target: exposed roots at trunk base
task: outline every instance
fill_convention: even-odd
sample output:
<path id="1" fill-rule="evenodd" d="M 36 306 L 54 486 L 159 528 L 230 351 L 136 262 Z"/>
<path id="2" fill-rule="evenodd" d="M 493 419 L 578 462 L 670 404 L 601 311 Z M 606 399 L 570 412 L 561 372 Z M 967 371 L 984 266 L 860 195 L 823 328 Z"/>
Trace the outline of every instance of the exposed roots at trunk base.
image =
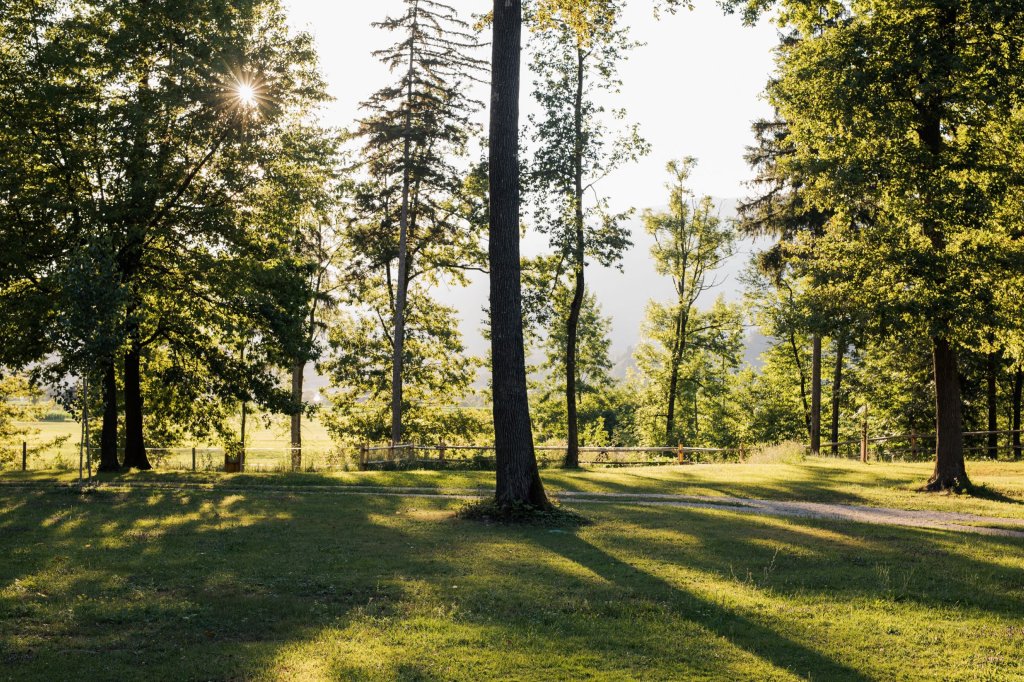
<path id="1" fill-rule="evenodd" d="M 925 492 L 948 492 L 961 493 L 970 492 L 973 487 L 965 472 L 960 474 L 940 475 L 937 474 L 933 476 L 922 490 Z"/>
<path id="2" fill-rule="evenodd" d="M 502 504 L 493 499 L 486 499 L 466 505 L 456 512 L 457 518 L 479 522 L 512 525 L 525 525 L 559 527 L 577 527 L 587 525 L 591 522 L 578 513 L 550 503 L 545 506 L 536 506 L 524 503 Z"/>

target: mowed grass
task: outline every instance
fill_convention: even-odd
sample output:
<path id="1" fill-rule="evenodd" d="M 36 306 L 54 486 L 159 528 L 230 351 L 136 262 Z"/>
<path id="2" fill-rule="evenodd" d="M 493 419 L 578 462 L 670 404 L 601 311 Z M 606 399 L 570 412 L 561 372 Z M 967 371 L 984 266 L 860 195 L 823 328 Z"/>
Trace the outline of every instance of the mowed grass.
<path id="1" fill-rule="evenodd" d="M 50 489 L 0 489 L 0 678 L 40 680 L 128 679 L 381 680 L 895 680 L 899 679 L 1024 680 L 1024 541 L 952 533 L 749 516 L 723 511 L 636 507 L 628 504 L 579 506 L 594 523 L 579 529 L 486 526 L 453 518 L 458 500 L 277 492 L 253 486 L 243 492 L 180 490 L 102 491 L 86 495 Z M 596 488 L 614 488 L 627 479 L 592 476 Z M 458 486 L 479 479 L 460 475 L 435 482 Z M 583 479 L 548 473 L 551 487 Z"/>
<path id="2" fill-rule="evenodd" d="M 549 492 L 576 491 L 630 494 L 646 493 L 740 497 L 792 501 L 805 501 L 939 511 L 962 512 L 1001 517 L 1024 518 L 1024 462 L 969 461 L 967 469 L 978 488 L 973 495 L 933 494 L 919 492 L 933 470 L 930 463 L 861 463 L 853 460 L 809 459 L 800 461 L 764 464 L 736 463 L 626 468 L 590 468 L 573 471 L 551 468 L 542 469 L 542 477 Z M 494 473 L 485 471 L 413 471 L 383 472 L 263 473 L 226 474 L 219 472 L 156 471 L 100 477 L 106 482 L 198 482 L 217 487 L 256 486 L 399 486 L 435 489 L 466 489 L 493 490 Z M 28 472 L 0 471 L 0 482 L 32 480 L 72 481 L 78 472 L 32 471 Z"/>

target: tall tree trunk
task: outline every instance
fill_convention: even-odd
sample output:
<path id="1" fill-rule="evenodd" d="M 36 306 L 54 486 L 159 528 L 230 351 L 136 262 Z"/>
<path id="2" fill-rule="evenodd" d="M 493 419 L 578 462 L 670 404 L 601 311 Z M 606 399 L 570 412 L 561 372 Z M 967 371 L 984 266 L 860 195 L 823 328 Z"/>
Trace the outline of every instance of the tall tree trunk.
<path id="1" fill-rule="evenodd" d="M 687 323 L 686 316 L 680 311 L 676 323 L 676 328 L 672 351 L 670 373 L 668 402 L 666 418 L 666 430 L 665 447 L 671 447 L 677 444 L 671 442 L 675 429 L 675 411 L 677 399 L 679 379 L 679 371 L 684 343 L 685 327 Z"/>
<path id="2" fill-rule="evenodd" d="M 1024 370 L 1019 369 L 1015 372 L 1013 393 L 1012 410 L 1013 452 L 1015 460 L 1020 460 L 1022 456 L 1021 422 L 1022 404 L 1022 397 L 1024 397 Z"/>
<path id="3" fill-rule="evenodd" d="M 103 397 L 103 414 L 100 443 L 100 455 L 99 472 L 114 472 L 120 470 L 117 448 L 118 406 L 116 375 L 116 368 L 113 358 L 105 363 L 102 391 Z"/>
<path id="4" fill-rule="evenodd" d="M 805 419 L 805 425 L 809 439 L 812 434 L 811 411 L 808 401 L 806 387 L 806 379 L 798 347 L 796 341 L 795 333 L 791 331 L 789 335 L 790 344 L 797 370 L 799 375 L 800 389 L 800 393 Z"/>
<path id="5" fill-rule="evenodd" d="M 845 337 L 841 333 L 836 340 L 836 355 L 832 388 L 831 428 L 830 432 L 831 446 L 831 453 L 836 458 L 839 454 L 840 415 L 842 391 L 842 383 L 846 345 Z"/>
<path id="6" fill-rule="evenodd" d="M 821 377 L 822 351 L 822 340 L 820 334 L 815 333 L 812 339 L 812 365 L 811 388 L 811 425 L 810 440 L 811 456 L 820 456 L 822 382 Z"/>
<path id="7" fill-rule="evenodd" d="M 576 271 L 574 297 L 571 303 L 570 313 L 567 323 L 567 334 L 565 392 L 567 411 L 567 447 L 564 466 L 568 468 L 577 468 L 579 464 L 579 448 L 577 394 L 577 358 L 578 330 L 581 310 L 585 289 L 584 269 L 583 265 L 578 265 Z"/>
<path id="8" fill-rule="evenodd" d="M 291 396 L 294 403 L 301 407 L 290 418 L 291 464 L 292 471 L 302 470 L 302 439 L 301 435 L 303 386 L 305 363 L 298 362 L 292 366 L 291 379 Z"/>
<path id="9" fill-rule="evenodd" d="M 936 420 L 936 463 L 934 472 L 926 488 L 931 491 L 956 490 L 971 486 L 965 468 L 964 458 L 961 390 L 956 353 L 946 338 L 936 337 L 933 342 Z"/>
<path id="10" fill-rule="evenodd" d="M 992 352 L 987 355 L 986 362 L 986 369 L 987 389 L 986 393 L 987 403 L 987 454 L 990 459 L 996 459 L 998 455 L 998 437 L 996 433 L 998 427 L 997 418 L 997 382 L 999 354 Z"/>
<path id="11" fill-rule="evenodd" d="M 521 0 L 494 0 L 489 154 L 489 252 L 493 411 L 497 467 L 496 480 L 496 502 L 503 506 L 527 504 L 539 507 L 549 506 L 536 463 L 528 403 L 523 330 L 519 233 L 520 225 L 519 108 L 522 13 Z"/>
<path id="12" fill-rule="evenodd" d="M 583 168 L 582 111 L 584 80 L 584 56 L 581 48 L 576 49 L 576 73 L 577 79 L 574 106 L 574 209 L 575 245 L 574 251 L 575 267 L 575 287 L 567 324 L 566 347 L 566 377 L 567 448 L 564 465 L 569 468 L 579 467 L 579 449 L 577 395 L 577 360 L 579 319 L 585 292 L 585 244 L 583 198 Z"/>
<path id="13" fill-rule="evenodd" d="M 112 359 L 104 363 L 103 374 L 103 423 L 99 433 L 99 471 L 120 471 L 121 465 L 118 461 L 118 385 L 117 370 Z"/>
<path id="14" fill-rule="evenodd" d="M 394 319 L 391 421 L 391 441 L 393 445 L 401 444 L 403 436 L 402 418 L 405 323 L 408 283 L 408 235 L 410 200 L 411 130 L 413 99 L 413 77 L 415 58 L 415 36 L 409 39 L 409 50 L 403 156 L 403 178 L 398 257 L 397 289 L 395 302 Z M 417 29 L 414 13 L 413 30 Z M 414 5 L 413 12 L 418 10 Z"/>
<path id="15" fill-rule="evenodd" d="M 124 467 L 148 470 L 152 468 L 145 451 L 143 428 L 143 398 L 141 390 L 141 348 L 137 339 L 131 339 L 129 348 L 124 357 L 125 432 L 126 433 Z"/>

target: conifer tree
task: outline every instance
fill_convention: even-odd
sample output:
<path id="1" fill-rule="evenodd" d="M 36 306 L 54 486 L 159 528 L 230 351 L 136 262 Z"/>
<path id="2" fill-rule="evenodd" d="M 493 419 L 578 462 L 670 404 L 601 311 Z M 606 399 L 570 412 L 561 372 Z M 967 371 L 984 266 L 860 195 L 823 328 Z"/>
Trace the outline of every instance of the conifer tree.
<path id="1" fill-rule="evenodd" d="M 375 272 L 384 271 L 392 307 L 391 442 L 402 442 L 403 372 L 410 282 L 421 273 L 455 272 L 480 260 L 476 233 L 454 209 L 453 200 L 462 190 L 465 172 L 454 164 L 465 155 L 468 142 L 474 131 L 471 118 L 481 105 L 466 95 L 468 83 L 479 78 L 485 64 L 475 54 L 480 47 L 475 33 L 450 5 L 432 0 L 404 0 L 404 13 L 373 25 L 399 35 L 398 43 L 374 54 L 399 76 L 396 82 L 375 92 L 363 106 L 369 113 L 360 123 L 357 133 L 363 140 L 364 167 L 368 178 L 360 197 L 361 226 L 354 236 L 364 267 Z"/>

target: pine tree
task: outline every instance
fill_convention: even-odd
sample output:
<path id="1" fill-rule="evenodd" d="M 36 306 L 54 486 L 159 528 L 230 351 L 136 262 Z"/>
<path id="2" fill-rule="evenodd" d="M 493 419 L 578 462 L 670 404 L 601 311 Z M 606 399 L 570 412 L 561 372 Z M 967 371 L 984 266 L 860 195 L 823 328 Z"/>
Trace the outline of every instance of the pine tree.
<path id="1" fill-rule="evenodd" d="M 363 162 L 370 181 L 365 184 L 359 208 L 364 218 L 360 252 L 368 254 L 365 265 L 372 270 L 385 269 L 392 305 L 391 442 L 402 442 L 403 379 L 409 284 L 420 273 L 441 270 L 452 271 L 476 261 L 476 247 L 463 220 L 452 211 L 452 197 L 459 195 L 465 174 L 453 164 L 464 156 L 473 128 L 469 120 L 480 105 L 466 95 L 468 82 L 479 78 L 485 64 L 474 55 L 480 46 L 473 31 L 452 6 L 432 0 L 404 0 L 405 13 L 373 25 L 400 34 L 400 42 L 374 54 L 393 71 L 400 74 L 396 83 L 377 91 L 364 105 L 369 114 L 360 122 L 358 133 L 363 139 Z"/>

